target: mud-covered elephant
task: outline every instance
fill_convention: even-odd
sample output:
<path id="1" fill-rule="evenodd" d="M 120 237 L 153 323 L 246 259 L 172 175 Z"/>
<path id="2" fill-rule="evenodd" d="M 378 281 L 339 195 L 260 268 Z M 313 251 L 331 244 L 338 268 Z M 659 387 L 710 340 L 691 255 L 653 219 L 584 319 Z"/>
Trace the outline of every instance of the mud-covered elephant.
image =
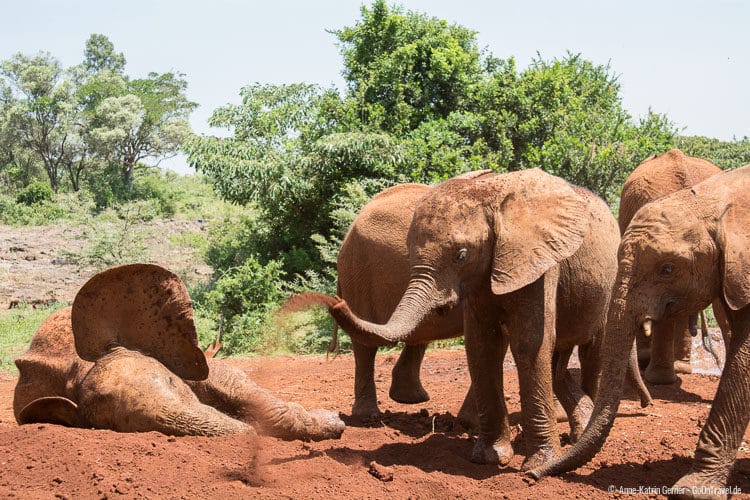
<path id="1" fill-rule="evenodd" d="M 409 283 L 387 324 L 377 324 L 359 319 L 345 301 L 329 300 L 329 309 L 339 323 L 358 341 L 376 346 L 384 342 L 408 341 L 422 322 L 438 311 L 456 308 L 462 311 L 467 357 L 479 422 L 479 436 L 471 456 L 475 462 L 508 464 L 512 456 L 507 411 L 503 397 L 501 360 L 509 344 L 519 370 L 523 429 L 531 450 L 524 467 L 535 466 L 555 456 L 560 448 L 553 413 L 553 363 L 562 376 L 555 376 L 556 390 L 567 413 L 584 426 L 593 405 L 588 396 L 596 396 L 600 340 L 616 266 L 616 249 L 620 238 L 616 223 L 604 201 L 536 168 L 507 174 L 482 173 L 450 179 L 431 189 L 417 204 L 407 237 L 411 272 Z M 567 372 L 568 357 L 577 344 L 581 361 L 584 394 Z"/>
<path id="2" fill-rule="evenodd" d="M 20 373 L 12 402 L 17 423 L 49 422 L 72 426 L 101 428 L 124 432 L 157 431 L 173 435 L 216 435 L 259 432 L 286 439 L 316 440 L 339 437 L 345 428 L 337 414 L 322 410 L 307 410 L 296 404 L 281 401 L 249 379 L 245 373 L 217 360 L 207 360 L 198 346 L 191 302 L 185 286 L 176 275 L 156 265 L 134 264 L 109 269 L 94 276 L 79 291 L 72 306 L 53 313 L 36 332 L 27 352 L 15 360 Z"/>
<path id="3" fill-rule="evenodd" d="M 724 487 L 750 416 L 750 165 L 718 174 L 694 186 L 647 204 L 638 211 L 625 232 L 619 250 L 619 267 L 608 315 L 602 384 L 607 390 L 601 391 L 589 424 L 581 440 L 561 458 L 532 472 L 537 477 L 571 470 L 587 462 L 602 446 L 612 426 L 619 405 L 622 380 L 626 366 L 621 359 L 645 322 L 668 325 L 690 313 L 696 313 L 718 298 L 726 311 L 732 332 L 724 369 L 708 417 L 699 437 L 691 471 L 675 484 L 686 493 L 702 487 L 704 491 Z"/>
<path id="4" fill-rule="evenodd" d="M 406 236 L 418 200 L 429 190 L 428 186 L 420 184 L 402 184 L 384 190 L 364 206 L 353 222 L 341 246 L 337 261 L 338 280 L 337 295 L 345 300 L 353 312 L 365 320 L 377 323 L 385 323 L 393 312 L 408 284 L 409 274 L 408 252 Z M 439 315 L 434 315 L 416 328 L 410 340 L 403 349 L 392 371 L 392 379 L 389 395 L 393 400 L 403 403 L 418 403 L 430 399 L 420 381 L 420 368 L 428 341 L 455 337 L 462 334 L 462 320 L 460 310 L 450 309 Z M 368 418 L 379 414 L 374 376 L 374 364 L 377 346 L 359 343 L 355 336 L 352 340 L 355 364 L 353 416 Z"/>
<path id="5" fill-rule="evenodd" d="M 676 148 L 661 155 L 648 158 L 637 167 L 627 178 L 621 192 L 618 223 L 622 235 L 637 211 L 645 204 L 682 189 L 693 186 L 711 176 L 721 172 L 720 168 L 704 159 L 688 156 Z M 659 344 L 663 347 L 652 352 L 650 331 L 648 336 L 640 333 L 637 337 L 639 362 L 645 369 L 645 379 L 654 384 L 668 384 L 674 382 L 676 373 L 692 373 L 691 360 L 692 338 L 695 334 L 697 315 L 691 315 L 686 321 L 683 329 L 674 332 L 672 344 L 666 342 L 666 336 L 672 337 L 671 332 L 655 332 L 654 336 L 665 340 Z M 721 303 L 715 303 L 713 309 L 722 331 L 727 346 L 729 330 Z M 715 356 L 707 329 L 703 329 L 703 345 Z"/>

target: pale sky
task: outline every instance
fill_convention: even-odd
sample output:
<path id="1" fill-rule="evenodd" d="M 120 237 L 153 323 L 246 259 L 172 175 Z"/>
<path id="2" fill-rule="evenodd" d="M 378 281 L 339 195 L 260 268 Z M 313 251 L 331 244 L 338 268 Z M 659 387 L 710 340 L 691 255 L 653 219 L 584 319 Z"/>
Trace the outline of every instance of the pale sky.
<path id="1" fill-rule="evenodd" d="M 399 5 L 476 30 L 479 45 L 500 58 L 515 57 L 520 70 L 538 53 L 547 61 L 573 51 L 598 64 L 610 63 L 612 70 L 618 74 L 625 108 L 636 118 L 645 115 L 649 109 L 668 115 L 685 134 L 710 136 L 725 140 L 750 136 L 750 1 L 738 0 L 590 0 L 586 1 L 534 0 L 402 0 Z M 100 0 L 25 0 L 4 2 L 0 11 L 0 61 L 18 52 L 29 55 L 48 50 L 67 67 L 82 62 L 85 42 L 91 33 L 104 33 L 127 59 L 126 73 L 133 77 L 145 76 L 149 71 L 185 73 L 188 81 L 188 97 L 201 105 L 191 116 L 191 125 L 198 133 L 219 134 L 206 125 L 212 110 L 229 102 L 239 103 L 239 88 L 253 82 L 272 83 L 310 82 L 343 89 L 342 60 L 333 36 L 325 31 L 353 25 L 359 17 L 360 0 L 274 0 L 251 1 L 229 0 L 134 0 L 115 2 Z M 190 171 L 178 157 L 167 165 L 183 173 Z"/>

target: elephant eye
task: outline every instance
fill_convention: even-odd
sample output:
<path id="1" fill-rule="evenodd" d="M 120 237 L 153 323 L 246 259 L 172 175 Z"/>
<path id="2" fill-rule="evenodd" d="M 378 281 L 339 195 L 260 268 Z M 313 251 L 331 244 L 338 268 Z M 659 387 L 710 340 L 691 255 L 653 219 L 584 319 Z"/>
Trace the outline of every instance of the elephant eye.
<path id="1" fill-rule="evenodd" d="M 456 258 L 456 260 L 460 262 L 465 261 L 468 255 L 468 250 L 464 248 L 463 248 L 458 251 Z"/>
<path id="2" fill-rule="evenodd" d="M 660 274 L 663 276 L 669 276 L 672 274 L 673 270 L 673 265 L 670 263 L 667 263 L 663 264 L 660 270 Z"/>

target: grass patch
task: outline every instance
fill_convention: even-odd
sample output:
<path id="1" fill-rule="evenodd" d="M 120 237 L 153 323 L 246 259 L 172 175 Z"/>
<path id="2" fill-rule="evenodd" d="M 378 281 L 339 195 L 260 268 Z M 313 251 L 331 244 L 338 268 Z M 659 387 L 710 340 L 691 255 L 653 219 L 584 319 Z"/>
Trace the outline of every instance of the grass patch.
<path id="1" fill-rule="evenodd" d="M 14 363 L 15 358 L 27 350 L 33 336 L 38 328 L 51 313 L 66 306 L 63 304 L 59 304 L 45 307 L 35 308 L 24 306 L 5 311 L 0 311 L 0 370 L 9 372 L 17 375 L 17 369 Z"/>

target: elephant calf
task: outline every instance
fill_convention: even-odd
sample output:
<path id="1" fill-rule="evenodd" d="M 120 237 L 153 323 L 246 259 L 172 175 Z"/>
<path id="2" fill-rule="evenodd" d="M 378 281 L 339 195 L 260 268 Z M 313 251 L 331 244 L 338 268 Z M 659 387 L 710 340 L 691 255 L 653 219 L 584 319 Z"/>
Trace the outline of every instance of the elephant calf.
<path id="1" fill-rule="evenodd" d="M 620 384 L 625 368 L 622 358 L 645 322 L 666 326 L 653 333 L 674 331 L 676 320 L 682 329 L 685 316 L 701 310 L 717 300 L 727 315 L 732 334 L 727 351 L 726 362 L 713 403 L 698 440 L 691 471 L 676 482 L 673 489 L 687 498 L 698 492 L 719 492 L 724 488 L 750 418 L 750 165 L 738 169 L 717 174 L 693 186 L 647 204 L 638 211 L 623 236 L 619 249 L 618 271 L 609 310 L 605 336 L 610 340 L 604 353 L 602 385 L 607 388 L 598 398 L 589 424 L 579 442 L 562 457 L 530 472 L 536 478 L 571 470 L 589 461 L 603 445 L 614 422 L 621 396 Z"/>
<path id="2" fill-rule="evenodd" d="M 198 346 L 191 303 L 185 286 L 177 276 L 158 266 L 135 264 L 112 268 L 96 275 L 83 286 L 71 307 L 55 312 L 41 326 L 32 340 L 29 350 L 15 361 L 20 374 L 14 395 L 14 412 L 18 423 L 49 422 L 72 426 L 101 428 L 124 432 L 160 431 L 166 434 L 212 436 L 257 431 L 284 439 L 317 440 L 340 437 L 345 426 L 335 413 L 322 410 L 308 411 L 296 404 L 283 402 L 250 380 L 244 372 L 216 360 L 207 360 Z"/>
<path id="3" fill-rule="evenodd" d="M 387 321 L 373 322 L 360 317 L 347 301 L 310 293 L 293 299 L 303 303 L 325 303 L 336 320 L 358 343 L 374 346 L 402 341 L 408 344 L 418 339 L 423 325 L 442 311 L 459 311 L 461 315 L 479 434 L 471 459 L 477 462 L 507 464 L 513 456 L 507 410 L 504 401 L 501 363 L 509 345 L 518 366 L 524 431 L 532 449 L 523 466 L 529 468 L 551 459 L 559 452 L 559 439 L 556 434 L 553 396 L 556 392 L 571 421 L 572 437 L 583 431 L 598 388 L 599 358 L 607 306 L 616 269 L 616 249 L 620 238 L 615 220 L 604 202 L 592 194 L 537 169 L 505 174 L 475 172 L 455 177 L 429 190 L 418 202 L 405 240 L 409 255 L 409 280 Z M 577 386 L 567 370 L 568 358 L 576 345 L 581 359 L 583 388 Z M 634 349 L 625 359 L 631 362 L 638 380 Z M 649 400 L 648 392 L 641 386 L 643 399 Z"/>

